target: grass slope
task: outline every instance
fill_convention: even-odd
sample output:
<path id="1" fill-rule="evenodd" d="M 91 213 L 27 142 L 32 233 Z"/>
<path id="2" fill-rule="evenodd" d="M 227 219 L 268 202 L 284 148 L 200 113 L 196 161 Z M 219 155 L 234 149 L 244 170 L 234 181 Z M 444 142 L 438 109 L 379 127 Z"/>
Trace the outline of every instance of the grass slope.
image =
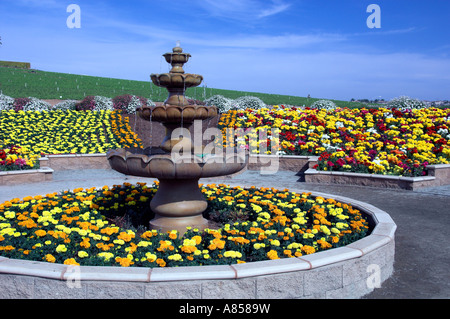
<path id="1" fill-rule="evenodd" d="M 151 81 L 139 81 L 71 74 L 41 71 L 40 70 L 11 68 L 7 67 L 0 67 L 0 89 L 3 94 L 16 98 L 19 97 L 34 97 L 42 99 L 73 99 L 78 100 L 82 99 L 86 96 L 93 95 L 109 97 L 113 98 L 119 95 L 128 94 L 136 95 L 149 98 L 153 101 L 163 101 L 167 98 L 167 93 L 166 89 L 155 86 Z M 256 96 L 263 100 L 267 105 L 285 104 L 294 105 L 304 105 L 308 106 L 319 99 L 284 95 L 249 92 L 200 87 L 187 89 L 186 95 L 197 100 L 203 100 L 217 94 L 234 99 L 244 96 Z M 365 105 L 361 103 L 332 100 L 339 106 L 344 107 L 360 107 Z"/>

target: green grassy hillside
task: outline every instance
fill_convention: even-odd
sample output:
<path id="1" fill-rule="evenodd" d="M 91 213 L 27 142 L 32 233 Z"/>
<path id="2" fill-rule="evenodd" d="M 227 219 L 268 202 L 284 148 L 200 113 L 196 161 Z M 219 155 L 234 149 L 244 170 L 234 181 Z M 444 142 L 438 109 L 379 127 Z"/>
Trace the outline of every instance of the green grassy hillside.
<path id="1" fill-rule="evenodd" d="M 0 67 L 0 89 L 3 94 L 16 98 L 19 97 L 34 97 L 42 99 L 82 99 L 86 96 L 93 95 L 103 96 L 112 98 L 124 94 L 131 94 L 149 98 L 153 101 L 163 101 L 167 98 L 167 93 L 166 89 L 155 86 L 151 81 L 139 81 L 99 77 L 42 71 L 38 70 L 21 69 L 5 67 Z M 308 106 L 318 99 L 311 98 L 283 95 L 228 90 L 200 87 L 187 89 L 186 95 L 197 100 L 203 100 L 217 94 L 234 99 L 247 95 L 259 97 L 267 104 L 272 105 L 278 104 L 301 105 Z M 337 105 L 343 107 L 358 107 L 364 105 L 360 103 L 333 100 Z"/>

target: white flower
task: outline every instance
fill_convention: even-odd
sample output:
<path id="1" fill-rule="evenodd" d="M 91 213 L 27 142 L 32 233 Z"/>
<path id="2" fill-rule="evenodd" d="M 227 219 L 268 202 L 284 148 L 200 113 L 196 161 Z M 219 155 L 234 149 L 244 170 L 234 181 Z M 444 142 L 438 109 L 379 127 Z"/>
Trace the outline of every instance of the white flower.
<path id="1" fill-rule="evenodd" d="M 3 94 L 0 94 L 0 111 L 5 110 L 10 110 L 14 108 L 14 98 L 7 96 Z"/>
<path id="2" fill-rule="evenodd" d="M 51 109 L 51 105 L 49 103 L 39 99 L 33 97 L 29 97 L 30 101 L 30 102 L 25 105 L 24 104 L 23 111 L 42 111 L 49 110 Z"/>
<path id="3" fill-rule="evenodd" d="M 311 108 L 315 108 L 319 109 L 330 110 L 336 109 L 337 107 L 335 103 L 329 100 L 318 100 L 311 105 Z"/>
<path id="4" fill-rule="evenodd" d="M 224 113 L 228 112 L 232 107 L 232 100 L 224 97 L 225 96 L 219 95 L 214 95 L 204 101 L 206 105 L 211 106 L 216 106 L 219 112 Z"/>
<path id="5" fill-rule="evenodd" d="M 235 100 L 234 101 L 234 107 L 237 109 L 245 110 L 246 109 L 260 109 L 266 107 L 266 104 L 259 98 L 252 96 L 243 96 L 245 97 L 240 97 Z"/>
<path id="6" fill-rule="evenodd" d="M 95 102 L 94 111 L 107 110 L 113 110 L 113 102 L 111 98 L 100 96 L 95 96 L 94 99 Z"/>
<path id="7" fill-rule="evenodd" d="M 401 96 L 391 100 L 388 104 L 388 107 L 392 108 L 396 108 L 402 110 L 406 110 L 417 109 L 426 108 L 427 106 L 424 102 L 417 99 L 414 99 L 407 96 Z"/>

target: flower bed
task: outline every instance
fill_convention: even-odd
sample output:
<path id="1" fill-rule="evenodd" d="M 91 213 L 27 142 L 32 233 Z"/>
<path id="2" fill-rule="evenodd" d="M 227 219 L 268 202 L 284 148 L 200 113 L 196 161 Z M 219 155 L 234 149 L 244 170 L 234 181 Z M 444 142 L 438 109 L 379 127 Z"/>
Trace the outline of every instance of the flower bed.
<path id="1" fill-rule="evenodd" d="M 147 230 L 141 225 L 147 225 L 150 217 L 149 202 L 157 189 L 157 185 L 148 186 L 142 183 L 135 185 L 125 183 L 111 188 L 106 186 L 101 189 L 78 189 L 41 196 L 10 200 L 0 205 L 0 255 L 4 257 L 69 264 L 89 265 L 158 267 L 231 264 L 272 259 L 295 257 L 346 245 L 363 237 L 368 233 L 369 225 L 360 212 L 349 205 L 320 197 L 313 197 L 307 193 L 299 194 L 285 190 L 230 187 L 223 185 L 212 185 L 202 186 L 202 190 L 210 205 L 205 215 L 217 223 L 225 223 L 221 228 L 202 231 L 190 228 L 181 239 L 176 232 L 160 233 L 154 230 Z"/>
<path id="2" fill-rule="evenodd" d="M 128 118 L 122 117 L 119 111 L 80 111 L 63 110 L 41 111 L 10 111 L 1 111 L 0 122 L 0 140 L 6 145 L 16 144 L 26 148 L 35 154 L 87 154 L 106 153 L 110 148 L 129 147 L 141 147 L 141 142 L 128 124 Z"/>
<path id="3" fill-rule="evenodd" d="M 39 168 L 38 156 L 30 153 L 30 152 L 27 148 L 15 145 L 4 147 L 6 146 L 0 147 L 0 171 L 7 171 L 26 170 Z"/>
<path id="4" fill-rule="evenodd" d="M 219 125 L 225 137 L 229 128 L 254 128 L 256 132 L 262 129 L 268 129 L 268 139 L 257 143 L 274 143 L 272 129 L 279 129 L 279 139 L 276 143 L 278 154 L 320 156 L 316 169 L 324 171 L 335 171 L 395 175 L 411 177 L 427 175 L 427 165 L 450 163 L 450 109 L 431 108 L 427 109 L 403 110 L 382 108 L 374 109 L 358 109 L 338 108 L 333 110 L 275 106 L 271 109 L 265 108 L 258 110 L 234 110 L 222 115 Z M 223 140 L 227 146 L 233 146 L 239 143 L 235 140 Z M 259 153 L 258 145 L 254 145 L 255 153 Z M 250 133 L 246 138 L 246 144 L 251 136 Z"/>

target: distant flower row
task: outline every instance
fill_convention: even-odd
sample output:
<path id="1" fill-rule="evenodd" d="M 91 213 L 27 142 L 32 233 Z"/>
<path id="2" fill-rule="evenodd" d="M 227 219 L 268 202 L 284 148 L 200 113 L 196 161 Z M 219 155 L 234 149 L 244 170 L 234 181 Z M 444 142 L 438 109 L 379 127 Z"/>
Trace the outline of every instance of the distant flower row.
<path id="1" fill-rule="evenodd" d="M 427 164 L 450 164 L 450 109 L 425 108 L 400 110 L 383 108 L 359 109 L 338 108 L 333 110 L 276 106 L 271 109 L 267 108 L 256 110 L 251 109 L 230 111 L 222 115 L 219 125 L 223 132 L 225 139 L 229 128 L 253 128 L 255 132 L 262 129 L 268 130 L 269 134 L 267 141 L 259 141 L 257 136 L 246 135 L 246 143 L 255 143 L 255 145 L 248 145 L 258 153 L 260 143 L 267 145 L 275 144 L 278 154 L 297 155 L 311 155 L 320 156 L 317 169 L 321 170 L 414 176 L 426 175 Z M 239 144 L 238 140 L 224 140 L 226 146 L 234 146 Z M 279 130 L 279 140 L 274 139 L 269 133 L 274 129 Z"/>

